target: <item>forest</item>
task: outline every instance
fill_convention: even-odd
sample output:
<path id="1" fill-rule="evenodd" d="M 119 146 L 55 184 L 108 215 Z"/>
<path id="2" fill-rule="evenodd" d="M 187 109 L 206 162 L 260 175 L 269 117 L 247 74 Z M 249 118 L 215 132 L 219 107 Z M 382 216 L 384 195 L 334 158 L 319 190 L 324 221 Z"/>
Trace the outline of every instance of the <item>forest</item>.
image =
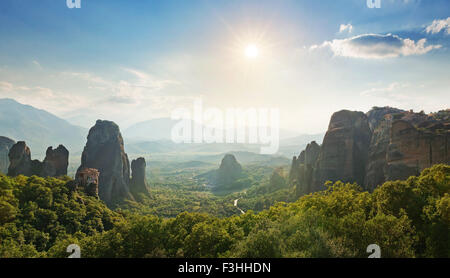
<path id="1" fill-rule="evenodd" d="M 388 181 L 372 192 L 364 191 L 359 185 L 340 182 L 327 182 L 324 190 L 303 196 L 296 200 L 292 198 L 295 189 L 283 181 L 283 174 L 273 174 L 265 185 L 250 187 L 245 194 L 241 193 L 211 197 L 208 192 L 193 191 L 160 185 L 151 188 L 151 196 L 139 203 L 131 202 L 111 210 L 101 201 L 85 194 L 81 187 L 72 192 L 67 185 L 72 180 L 68 177 L 58 178 L 25 177 L 21 175 L 14 178 L 0 175 L 0 257 L 39 257 L 48 258 L 69 256 L 65 249 L 71 244 L 79 244 L 83 258 L 204 258 L 229 257 L 264 258 L 288 258 L 367 257 L 366 246 L 377 243 L 381 249 L 381 256 L 387 258 L 418 257 L 450 257 L 450 165 L 438 164 L 404 180 Z M 233 206 L 232 199 L 242 197 L 239 207 L 246 211 L 243 215 Z M 169 205 L 160 195 L 172 200 Z"/>

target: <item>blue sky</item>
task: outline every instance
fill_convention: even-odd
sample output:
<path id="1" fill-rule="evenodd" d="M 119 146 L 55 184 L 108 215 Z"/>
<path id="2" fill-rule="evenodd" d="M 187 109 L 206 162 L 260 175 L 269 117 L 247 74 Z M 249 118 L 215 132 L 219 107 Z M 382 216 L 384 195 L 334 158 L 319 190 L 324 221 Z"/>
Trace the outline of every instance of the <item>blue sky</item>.
<path id="1" fill-rule="evenodd" d="M 124 127 L 138 121 L 169 116 L 172 110 L 181 106 L 192 106 L 193 98 L 201 98 L 207 107 L 263 107 L 280 108 L 282 127 L 302 132 L 313 133 L 325 130 L 332 112 L 342 109 L 366 111 L 375 105 L 386 105 L 429 112 L 449 108 L 449 46 L 450 2 L 445 0 L 381 0 L 381 8 L 369 9 L 365 0 L 330 1 L 192 0 L 127 1 L 115 0 L 81 0 L 81 9 L 67 9 L 66 0 L 2 0 L 0 4 L 0 97 L 8 97 L 46 110 L 80 125 L 89 126 L 98 118 L 114 120 Z M 257 46 L 260 55 L 252 60 L 245 56 L 245 49 L 250 44 Z"/>

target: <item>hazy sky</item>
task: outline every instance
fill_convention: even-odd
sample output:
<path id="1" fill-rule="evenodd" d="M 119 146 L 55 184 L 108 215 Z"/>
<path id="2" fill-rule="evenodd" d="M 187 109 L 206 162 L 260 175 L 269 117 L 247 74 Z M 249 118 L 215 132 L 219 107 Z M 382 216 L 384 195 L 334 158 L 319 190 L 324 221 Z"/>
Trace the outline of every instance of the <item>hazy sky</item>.
<path id="1" fill-rule="evenodd" d="M 232 108 L 261 107 L 280 108 L 282 127 L 306 133 L 324 132 L 332 112 L 343 109 L 367 111 L 373 106 L 393 106 L 405 109 L 432 111 L 449 108 L 450 22 L 450 0 L 381 0 L 381 8 L 368 8 L 365 0 L 331 1 L 195 0 L 122 1 L 118 0 L 81 0 L 82 7 L 78 9 L 67 9 L 66 0 L 1 0 L 0 8 L 0 98 L 9 97 L 48 111 L 83 126 L 90 127 L 97 118 L 113 120 L 124 127 L 139 121 L 170 116 L 172 110 L 181 106 L 192 107 L 194 98 L 202 98 L 205 107 Z M 250 45 L 257 50 L 256 57 L 246 54 Z"/>

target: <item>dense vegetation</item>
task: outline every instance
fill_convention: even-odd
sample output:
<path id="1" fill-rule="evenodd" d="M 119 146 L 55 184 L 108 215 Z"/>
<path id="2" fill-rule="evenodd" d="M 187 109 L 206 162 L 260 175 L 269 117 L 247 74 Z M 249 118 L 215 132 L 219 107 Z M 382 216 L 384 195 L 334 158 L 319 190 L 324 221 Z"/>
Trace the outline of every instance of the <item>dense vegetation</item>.
<path id="1" fill-rule="evenodd" d="M 328 184 L 328 190 L 304 196 L 292 203 L 280 202 L 258 213 L 251 211 L 226 217 L 203 213 L 183 212 L 171 218 L 154 215 L 150 209 L 144 216 L 139 209 L 119 209 L 113 212 L 104 206 L 102 202 L 78 192 L 70 193 L 65 185 L 67 179 L 49 179 L 20 177 L 16 178 L 0 177 L 0 257 L 67 257 L 66 248 L 70 243 L 80 244 L 82 257 L 367 257 L 366 246 L 375 243 L 380 246 L 382 257 L 450 257 L 449 225 L 450 221 L 450 165 L 436 165 L 416 177 L 411 177 L 407 180 L 386 182 L 372 193 L 362 191 L 358 185 L 339 182 Z M 278 184 L 277 190 L 267 187 L 261 190 L 270 196 L 278 194 L 286 197 L 292 189 L 282 182 L 283 172 L 278 172 L 270 177 L 269 184 Z M 248 190 L 247 195 L 256 197 L 258 188 Z M 243 196 L 242 205 L 247 197 Z"/>

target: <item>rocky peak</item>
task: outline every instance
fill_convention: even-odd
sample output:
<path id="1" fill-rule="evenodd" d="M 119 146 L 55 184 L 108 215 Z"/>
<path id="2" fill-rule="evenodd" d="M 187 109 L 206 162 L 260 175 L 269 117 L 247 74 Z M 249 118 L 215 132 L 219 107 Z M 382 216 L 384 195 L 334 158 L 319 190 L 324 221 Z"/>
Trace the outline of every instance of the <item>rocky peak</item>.
<path id="1" fill-rule="evenodd" d="M 42 176 L 60 176 L 67 175 L 69 152 L 63 145 L 59 145 L 55 150 L 53 147 L 49 147 L 46 152 L 46 156 L 43 162 L 43 169 Z"/>
<path id="2" fill-rule="evenodd" d="M 142 193 L 148 195 L 149 195 L 148 186 L 146 178 L 146 162 L 144 158 L 140 157 L 140 158 L 133 160 L 131 164 L 132 176 L 130 184 L 130 190 L 132 194 L 136 197 L 140 194 Z"/>
<path id="3" fill-rule="evenodd" d="M 317 168 L 314 175 L 314 183 L 317 190 L 322 189 L 324 182 L 328 180 L 335 181 L 340 180 L 346 182 L 356 182 L 360 184 L 364 184 L 365 172 L 369 146 L 371 138 L 371 131 L 369 125 L 367 116 L 362 112 L 343 110 L 333 114 L 330 121 L 329 128 L 324 138 L 317 164 Z"/>
<path id="4" fill-rule="evenodd" d="M 125 199 L 129 199 L 134 200 L 129 188 L 130 178 L 130 166 L 127 154 L 125 153 L 123 139 L 118 126 L 115 122 L 98 120 L 94 126 L 90 130 L 87 138 L 87 142 L 82 154 L 81 163 L 78 172 L 85 168 L 91 168 L 96 169 L 100 172 L 99 181 L 99 193 L 100 199 L 104 201 L 108 206 L 112 206 L 121 202 Z"/>
<path id="5" fill-rule="evenodd" d="M 31 152 L 29 148 L 24 141 L 20 141 L 13 145 L 8 155 L 10 163 L 8 170 L 8 176 L 14 176 L 23 175 L 30 176 L 32 175 L 31 162 Z"/>
<path id="6" fill-rule="evenodd" d="M 61 144 L 55 151 L 52 147 L 47 148 L 46 156 L 43 162 L 36 160 L 31 160 L 31 151 L 24 141 L 19 141 L 10 149 L 9 156 L 10 164 L 8 170 L 8 175 L 11 176 L 23 175 L 28 176 L 36 175 L 42 177 L 54 177 L 66 175 L 67 171 L 69 154 L 68 150 Z"/>
<path id="7" fill-rule="evenodd" d="M 217 172 L 217 184 L 229 184 L 233 182 L 242 176 L 242 167 L 237 161 L 234 155 L 230 154 L 226 154 L 223 159 L 222 158 L 221 164 Z"/>

